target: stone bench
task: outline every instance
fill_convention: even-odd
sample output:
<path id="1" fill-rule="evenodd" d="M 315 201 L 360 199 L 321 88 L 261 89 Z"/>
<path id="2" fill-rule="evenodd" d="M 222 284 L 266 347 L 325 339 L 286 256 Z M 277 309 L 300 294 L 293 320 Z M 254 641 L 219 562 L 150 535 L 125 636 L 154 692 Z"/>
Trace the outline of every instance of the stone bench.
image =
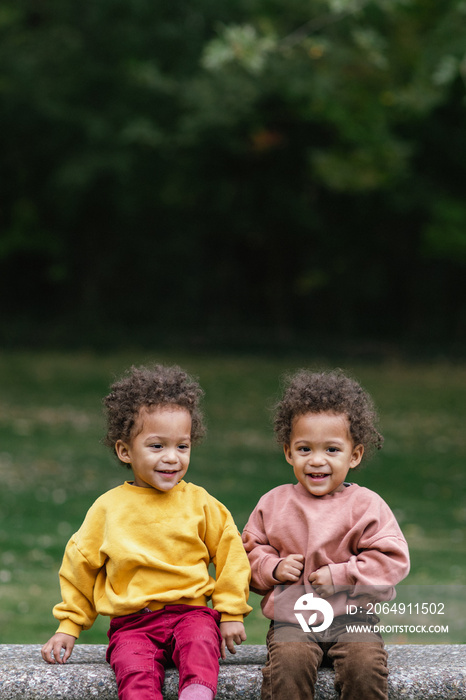
<path id="1" fill-rule="evenodd" d="M 49 665 L 42 661 L 40 654 L 41 645 L 0 645 L 0 700 L 89 700 L 117 700 L 117 691 L 113 673 L 105 660 L 105 645 L 77 644 L 71 658 L 66 665 Z M 466 700 L 466 645 L 387 645 L 390 666 L 389 687 L 390 700 Z M 266 659 L 266 647 L 261 645 L 244 645 L 237 648 L 237 653 L 221 663 L 217 696 L 218 700 L 260 700 L 261 669 Z M 315 700 L 336 700 L 338 696 L 333 687 L 333 673 L 331 669 L 324 668 L 319 671 Z M 177 700 L 178 675 L 176 669 L 168 669 L 164 689 L 164 699 Z"/>

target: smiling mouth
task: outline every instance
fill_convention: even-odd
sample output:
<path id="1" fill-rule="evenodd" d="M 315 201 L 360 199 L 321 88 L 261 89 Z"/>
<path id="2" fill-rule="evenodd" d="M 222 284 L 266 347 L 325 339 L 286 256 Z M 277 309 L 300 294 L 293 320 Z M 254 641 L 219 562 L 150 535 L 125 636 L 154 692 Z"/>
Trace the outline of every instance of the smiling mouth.
<path id="1" fill-rule="evenodd" d="M 309 477 L 309 478 L 315 481 L 319 481 L 323 480 L 329 476 L 329 474 L 319 473 L 320 474 L 314 473 L 306 475 Z"/>
<path id="2" fill-rule="evenodd" d="M 177 474 L 178 472 L 178 470 L 158 470 L 157 473 L 161 474 L 170 475 Z"/>

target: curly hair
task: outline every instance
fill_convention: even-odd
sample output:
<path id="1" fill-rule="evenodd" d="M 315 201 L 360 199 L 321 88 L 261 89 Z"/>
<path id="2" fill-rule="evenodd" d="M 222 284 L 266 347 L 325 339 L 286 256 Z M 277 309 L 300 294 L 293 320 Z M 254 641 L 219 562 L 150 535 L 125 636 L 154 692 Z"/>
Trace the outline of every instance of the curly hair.
<path id="1" fill-rule="evenodd" d="M 205 433 L 204 417 L 200 407 L 200 403 L 204 393 L 198 382 L 178 366 L 166 366 L 158 364 L 150 367 L 131 367 L 120 380 L 111 385 L 110 392 L 103 400 L 107 421 L 107 433 L 103 442 L 115 452 L 115 444 L 119 439 L 128 442 L 137 434 L 137 420 L 141 409 L 159 406 L 177 406 L 185 409 L 190 413 L 192 421 L 191 439 L 193 444 L 199 443 Z"/>
<path id="2" fill-rule="evenodd" d="M 324 372 L 313 372 L 306 370 L 300 370 L 293 374 L 286 376 L 283 396 L 274 408 L 274 431 L 279 444 L 289 444 L 293 421 L 296 417 L 309 413 L 327 412 L 346 415 L 350 425 L 350 433 L 355 446 L 361 444 L 365 447 L 365 455 L 374 449 L 381 449 L 384 439 L 375 426 L 378 421 L 378 416 L 372 398 L 357 382 L 349 377 L 340 369 Z"/>

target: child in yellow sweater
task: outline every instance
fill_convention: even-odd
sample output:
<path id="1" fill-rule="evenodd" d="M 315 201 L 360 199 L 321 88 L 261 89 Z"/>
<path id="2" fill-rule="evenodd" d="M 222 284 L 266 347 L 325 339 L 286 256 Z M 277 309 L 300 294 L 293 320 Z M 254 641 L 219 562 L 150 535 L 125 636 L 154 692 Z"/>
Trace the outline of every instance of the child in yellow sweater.
<path id="1" fill-rule="evenodd" d="M 158 365 L 153 368 L 133 368 L 113 386 L 104 401 L 108 424 L 106 441 L 121 462 L 133 471 L 133 479 L 103 494 L 90 508 L 82 525 L 67 544 L 60 574 L 63 601 L 54 608 L 54 615 L 60 622 L 57 632 L 42 648 L 42 657 L 49 663 L 66 663 L 81 630 L 90 628 L 98 614 L 111 616 L 107 657 L 115 672 L 120 700 L 145 700 L 161 698 L 166 665 L 172 660 L 179 669 L 181 700 L 212 700 L 216 691 L 219 655 L 225 658 L 225 647 L 235 654 L 234 644 L 241 644 L 246 638 L 242 617 L 252 610 L 247 603 L 250 568 L 238 531 L 229 511 L 202 488 L 183 480 L 189 466 L 191 447 L 202 437 L 204 430 L 200 401 L 203 393 L 198 383 L 179 368 Z M 216 567 L 216 581 L 208 572 L 211 561 Z"/>

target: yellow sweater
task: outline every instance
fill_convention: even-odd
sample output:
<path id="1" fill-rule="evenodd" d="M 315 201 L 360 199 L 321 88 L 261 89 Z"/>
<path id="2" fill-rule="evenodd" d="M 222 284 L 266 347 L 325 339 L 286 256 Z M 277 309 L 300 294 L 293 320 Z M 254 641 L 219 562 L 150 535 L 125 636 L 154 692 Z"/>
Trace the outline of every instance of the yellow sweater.
<path id="1" fill-rule="evenodd" d="M 81 527 L 68 542 L 60 572 L 60 580 L 63 602 L 55 606 L 53 614 L 60 622 L 58 631 L 78 637 L 82 629 L 90 628 L 99 613 L 113 617 L 130 614 L 147 607 L 156 610 L 170 604 L 206 605 L 211 597 L 213 608 L 220 612 L 222 621 L 240 620 L 252 610 L 247 603 L 250 577 L 250 566 L 239 534 L 229 510 L 201 487 L 182 481 L 168 492 L 134 486 L 128 482 L 105 493 L 90 508 Z M 215 565 L 216 580 L 209 574 L 208 567 L 211 562 Z"/>

